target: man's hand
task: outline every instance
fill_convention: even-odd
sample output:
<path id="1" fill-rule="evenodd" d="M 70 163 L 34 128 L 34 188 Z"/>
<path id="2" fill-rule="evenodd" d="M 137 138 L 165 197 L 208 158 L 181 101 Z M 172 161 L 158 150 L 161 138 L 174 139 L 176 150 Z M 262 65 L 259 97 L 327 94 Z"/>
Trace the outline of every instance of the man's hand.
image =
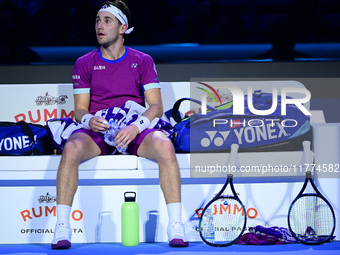
<path id="1" fill-rule="evenodd" d="M 135 139 L 139 132 L 139 130 L 137 126 L 132 124 L 132 125 L 124 127 L 118 131 L 115 137 L 115 143 L 114 145 L 119 148 L 123 149 L 127 147 L 131 141 Z"/>
<path id="2" fill-rule="evenodd" d="M 89 124 L 90 128 L 95 132 L 104 132 L 109 129 L 110 126 L 108 124 L 104 124 L 108 122 L 105 119 L 105 118 L 99 116 L 95 116 L 90 119 Z"/>

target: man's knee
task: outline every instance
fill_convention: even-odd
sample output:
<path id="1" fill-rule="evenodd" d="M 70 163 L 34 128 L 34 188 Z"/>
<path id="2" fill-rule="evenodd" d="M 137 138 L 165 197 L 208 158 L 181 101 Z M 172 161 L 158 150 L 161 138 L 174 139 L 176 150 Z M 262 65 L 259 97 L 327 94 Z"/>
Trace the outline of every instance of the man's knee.
<path id="1" fill-rule="evenodd" d="M 84 145 L 81 139 L 69 139 L 64 146 L 63 151 L 63 155 L 68 155 L 80 152 L 83 147 L 84 149 Z"/>
<path id="2" fill-rule="evenodd" d="M 168 160 L 174 159 L 175 157 L 175 150 L 173 145 L 170 139 L 166 138 L 161 138 L 163 139 L 157 139 L 154 144 L 155 148 L 159 153 L 159 157 L 164 158 Z"/>
<path id="3" fill-rule="evenodd" d="M 171 141 L 164 133 L 160 131 L 156 131 L 147 135 L 145 139 L 141 145 L 138 150 L 138 156 L 141 156 L 146 158 L 153 159 L 159 162 L 162 161 L 171 161 L 176 160 L 175 150 L 173 145 Z"/>
<path id="4" fill-rule="evenodd" d="M 92 138 L 85 134 L 81 133 L 74 133 L 76 134 L 72 135 L 66 143 L 63 149 L 63 153 L 62 158 L 72 162 L 75 160 L 74 162 L 78 162 L 79 163 L 92 158 L 101 154 L 101 151 L 97 144 L 92 140 Z"/>

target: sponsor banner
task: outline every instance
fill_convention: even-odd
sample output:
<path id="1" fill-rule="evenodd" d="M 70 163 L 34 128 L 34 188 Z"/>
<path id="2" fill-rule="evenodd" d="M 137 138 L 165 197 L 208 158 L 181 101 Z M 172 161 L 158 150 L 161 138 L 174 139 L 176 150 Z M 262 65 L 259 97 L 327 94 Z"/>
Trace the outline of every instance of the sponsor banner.
<path id="1" fill-rule="evenodd" d="M 0 192 L 1 196 L 0 200 L 2 205 L 5 205 L 1 211 L 1 223 L 2 227 L 0 231 L 0 239 L 1 244 L 28 243 L 49 243 L 52 239 L 56 222 L 56 204 L 55 187 L 39 187 L 35 188 L 31 187 L 1 187 Z M 76 200 L 75 200 L 71 215 L 71 221 L 73 232 L 73 238 L 75 242 L 84 242 L 84 215 Z"/>
<path id="2" fill-rule="evenodd" d="M 16 85 L 0 85 L 0 96 L 1 98 L 0 103 L 1 109 L 6 109 L 0 112 L 0 120 L 3 121 L 17 122 L 22 120 L 31 123 L 40 124 L 44 125 L 48 119 L 55 118 L 69 117 L 73 119 L 74 115 L 73 108 L 74 108 L 73 91 L 72 84 L 21 84 Z"/>
<path id="3" fill-rule="evenodd" d="M 71 212 L 72 243 L 121 242 L 121 207 L 124 202 L 124 192 L 134 190 L 137 194 L 137 200 L 140 210 L 140 242 L 167 242 L 167 236 L 166 232 L 168 221 L 168 215 L 163 195 L 158 185 L 141 185 L 137 186 L 80 186 L 76 194 Z M 53 237 L 56 220 L 56 206 L 55 187 L 0 187 L 0 202 L 2 206 L 0 221 L 1 226 L 0 233 L 0 244 L 27 243 L 50 243 Z M 239 184 L 235 183 L 235 189 L 245 206 L 248 218 L 247 227 L 261 225 L 266 227 L 273 226 L 287 227 L 287 215 L 290 203 L 300 190 L 302 183 L 283 183 Z M 198 230 L 199 218 L 204 207 L 215 195 L 221 188 L 223 184 L 203 184 L 199 185 L 182 185 L 182 197 L 183 207 L 182 216 L 185 226 L 185 230 L 190 241 L 201 241 Z M 242 212 L 220 205 L 215 212 L 227 211 L 233 214 Z"/>
<path id="4" fill-rule="evenodd" d="M 33 123 L 44 125 L 48 119 L 68 117 L 74 118 L 73 108 L 74 110 L 73 87 L 71 83 L 67 83 L 63 84 L 16 84 L 0 85 L 0 108 L 7 110 L 0 113 L 0 121 L 6 121 L 17 122 L 22 120 Z M 160 83 L 162 91 L 162 97 L 164 109 L 164 113 L 163 117 L 175 124 L 171 118 L 171 110 L 175 101 L 179 98 L 185 97 L 186 95 L 190 94 L 190 82 L 176 82 L 174 83 Z M 190 105 L 185 105 L 188 110 Z"/>

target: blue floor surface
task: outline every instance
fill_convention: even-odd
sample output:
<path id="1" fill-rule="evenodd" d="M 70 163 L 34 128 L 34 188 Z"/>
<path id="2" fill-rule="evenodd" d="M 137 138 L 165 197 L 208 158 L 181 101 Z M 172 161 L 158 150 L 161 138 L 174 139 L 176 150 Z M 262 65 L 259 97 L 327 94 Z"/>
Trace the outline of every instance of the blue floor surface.
<path id="1" fill-rule="evenodd" d="M 192 243 L 186 248 L 175 248 L 169 247 L 167 243 L 141 243 L 137 246 L 133 247 L 126 247 L 119 243 L 105 243 L 83 244 L 73 244 L 71 248 L 67 250 L 50 250 L 50 244 L 21 244 L 15 245 L 11 244 L 5 245 L 0 245 L 0 254 L 25 255 L 63 254 L 77 254 L 81 255 L 90 254 L 98 255 L 105 254 L 112 255 L 116 254 L 123 255 L 137 254 L 142 255 L 147 254 L 188 255 L 224 255 L 228 254 L 237 255 L 243 254 L 248 255 L 272 254 L 279 255 L 288 254 L 286 253 L 297 255 L 340 255 L 340 241 L 333 241 L 333 242 L 320 245 L 287 244 L 262 246 L 248 245 L 234 245 L 226 247 L 213 247 L 201 242 Z"/>

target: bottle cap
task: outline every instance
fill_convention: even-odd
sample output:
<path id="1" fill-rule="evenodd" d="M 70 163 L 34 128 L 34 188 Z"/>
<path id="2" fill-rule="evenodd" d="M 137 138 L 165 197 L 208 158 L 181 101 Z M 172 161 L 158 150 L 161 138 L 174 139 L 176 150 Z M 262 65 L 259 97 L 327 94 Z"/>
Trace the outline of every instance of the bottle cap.
<path id="1" fill-rule="evenodd" d="M 136 193 L 134 192 L 126 192 L 124 193 L 125 201 L 126 202 L 135 202 L 136 200 Z M 134 196 L 126 196 L 126 194 L 134 194 Z"/>

